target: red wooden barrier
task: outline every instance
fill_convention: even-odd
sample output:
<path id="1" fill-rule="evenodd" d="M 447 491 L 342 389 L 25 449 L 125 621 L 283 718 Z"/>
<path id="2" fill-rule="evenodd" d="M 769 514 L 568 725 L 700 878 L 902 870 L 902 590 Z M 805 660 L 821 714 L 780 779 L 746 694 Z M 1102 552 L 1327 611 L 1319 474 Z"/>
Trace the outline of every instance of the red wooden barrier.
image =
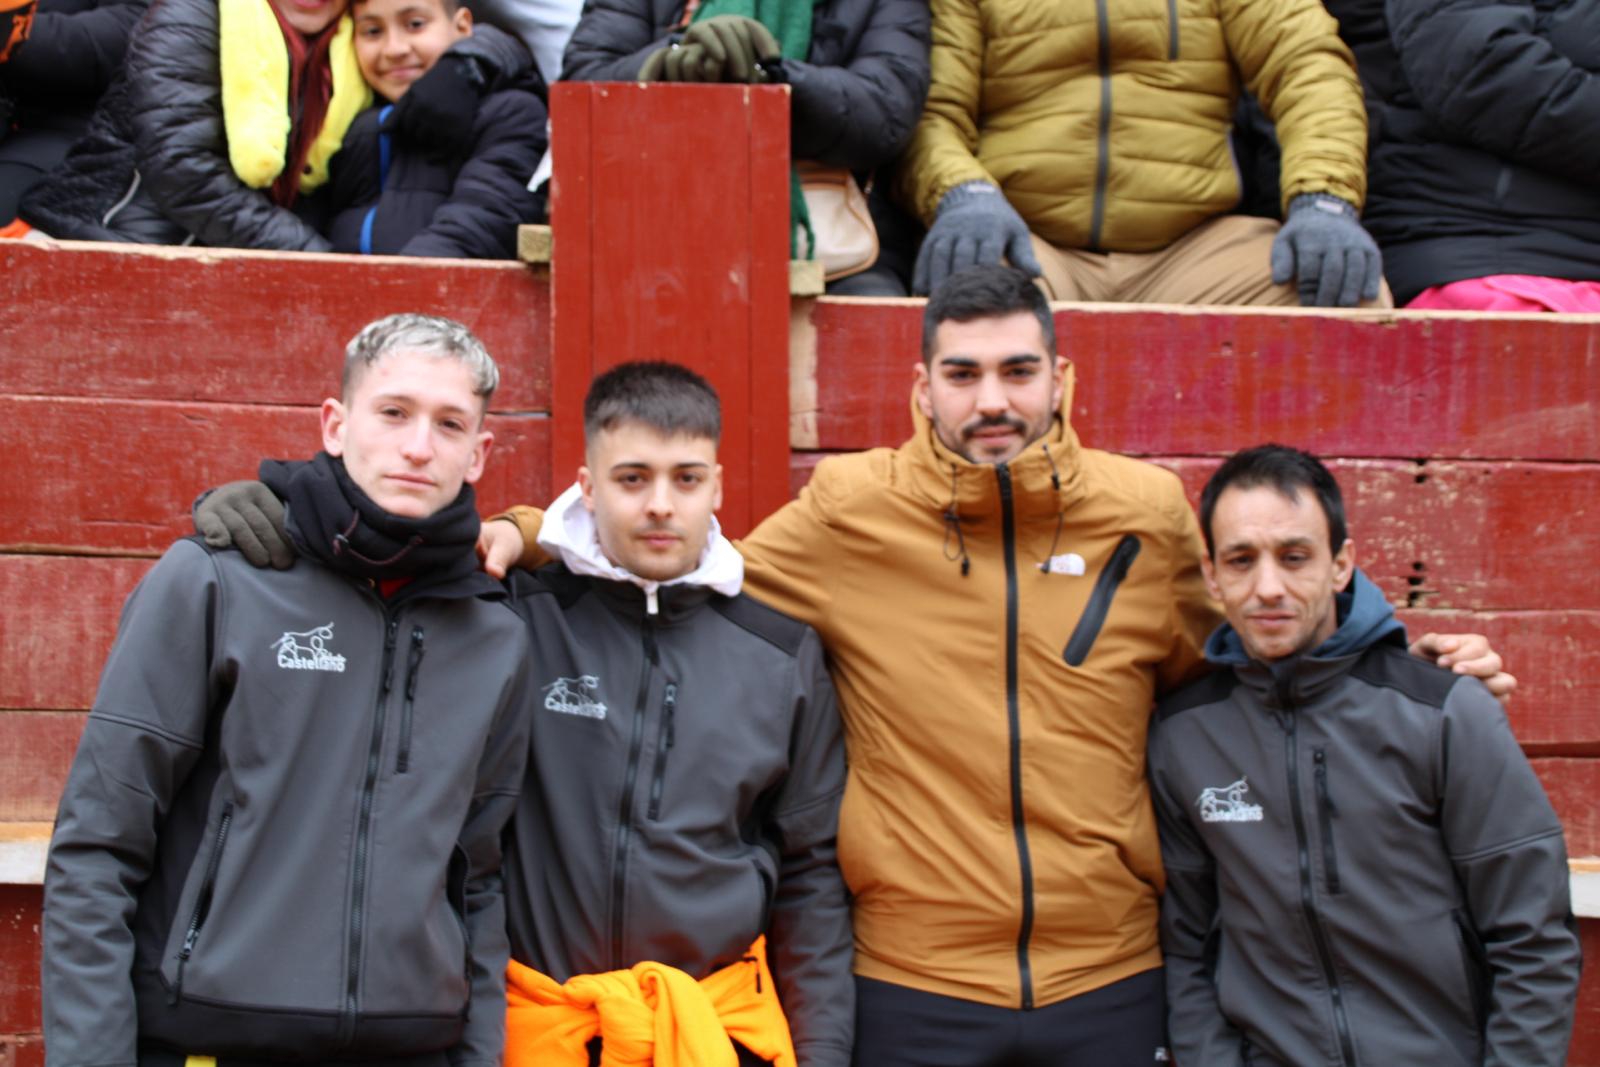
<path id="1" fill-rule="evenodd" d="M 668 359 L 690 365 L 709 379 L 722 399 L 725 503 L 720 518 L 730 533 L 739 534 L 786 500 L 788 377 L 780 346 L 788 327 L 789 131 L 786 87 L 680 86 L 562 83 L 552 89 L 555 181 L 550 218 L 559 251 L 553 271 L 556 435 L 553 450 L 557 485 L 566 486 L 582 461 L 581 400 L 594 373 L 629 359 Z"/>

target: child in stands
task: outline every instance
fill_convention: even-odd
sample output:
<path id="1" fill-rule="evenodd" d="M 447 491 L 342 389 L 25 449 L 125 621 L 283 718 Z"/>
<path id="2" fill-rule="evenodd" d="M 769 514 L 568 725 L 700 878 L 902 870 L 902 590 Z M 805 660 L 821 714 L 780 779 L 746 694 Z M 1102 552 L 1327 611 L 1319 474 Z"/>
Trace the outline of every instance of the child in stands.
<path id="1" fill-rule="evenodd" d="M 477 37 L 496 35 L 523 60 L 491 78 L 469 65 L 468 76 L 476 78 L 486 94 L 477 107 L 467 148 L 458 152 L 418 143 L 393 121 L 396 107 L 445 54 L 468 54 L 475 35 L 471 13 L 456 0 L 354 0 L 355 54 L 365 81 L 383 102 L 356 118 L 333 165 L 329 237 L 336 251 L 446 257 L 515 258 L 517 224 L 544 220 L 543 204 L 527 186 L 546 148 L 546 111 L 532 59 L 515 40 L 489 27 L 480 28 Z"/>

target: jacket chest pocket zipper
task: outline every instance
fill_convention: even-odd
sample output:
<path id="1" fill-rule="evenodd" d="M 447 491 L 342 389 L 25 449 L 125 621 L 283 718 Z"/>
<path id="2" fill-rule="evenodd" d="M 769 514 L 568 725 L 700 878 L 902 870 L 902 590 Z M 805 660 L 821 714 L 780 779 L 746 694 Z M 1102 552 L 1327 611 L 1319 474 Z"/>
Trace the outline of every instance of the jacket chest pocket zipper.
<path id="1" fill-rule="evenodd" d="M 212 901 L 217 875 L 232 819 L 233 805 L 231 801 L 224 804 L 220 816 L 212 851 L 207 863 L 201 884 L 181 948 L 178 954 L 174 982 L 168 999 L 170 1004 L 176 1005 L 181 997 L 184 967 L 193 953 L 200 933 L 207 919 Z"/>
<path id="2" fill-rule="evenodd" d="M 1324 862 L 1326 887 L 1329 894 L 1339 894 L 1341 890 L 1333 828 L 1333 821 L 1337 816 L 1337 810 L 1329 791 L 1327 764 L 1325 750 L 1319 746 L 1313 752 L 1315 784 Z"/>
<path id="3" fill-rule="evenodd" d="M 418 672 L 424 653 L 424 632 L 420 626 L 415 626 L 412 631 L 406 678 L 404 686 L 399 745 L 396 763 L 396 773 L 403 774 L 408 772 L 410 754 L 415 693 Z"/>
<path id="4" fill-rule="evenodd" d="M 1141 543 L 1136 535 L 1126 534 L 1120 540 L 1097 578 L 1087 604 L 1063 652 L 1063 660 L 1071 667 L 1081 667 L 1091 650 L 1102 628 L 1114 597 L 1141 549 Z"/>
<path id="5" fill-rule="evenodd" d="M 668 753 L 675 743 L 675 714 L 676 684 L 668 683 L 665 688 L 664 701 L 648 809 L 648 818 L 659 821 Z"/>

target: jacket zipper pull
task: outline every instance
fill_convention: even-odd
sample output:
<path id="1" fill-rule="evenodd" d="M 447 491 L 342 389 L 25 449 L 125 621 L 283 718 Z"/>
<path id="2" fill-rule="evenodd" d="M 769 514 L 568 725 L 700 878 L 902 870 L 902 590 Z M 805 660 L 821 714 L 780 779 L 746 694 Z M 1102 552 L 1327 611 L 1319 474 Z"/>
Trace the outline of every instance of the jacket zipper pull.
<path id="1" fill-rule="evenodd" d="M 666 748 L 671 749 L 675 743 L 675 707 L 676 685 L 670 682 L 665 689 Z"/>

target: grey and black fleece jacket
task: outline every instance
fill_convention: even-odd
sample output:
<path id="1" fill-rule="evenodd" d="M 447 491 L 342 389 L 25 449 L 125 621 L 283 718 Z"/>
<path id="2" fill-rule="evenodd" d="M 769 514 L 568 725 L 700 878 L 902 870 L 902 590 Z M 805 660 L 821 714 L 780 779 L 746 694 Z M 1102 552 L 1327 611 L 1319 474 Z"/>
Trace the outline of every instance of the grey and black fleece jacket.
<path id="1" fill-rule="evenodd" d="M 442 581 L 420 576 L 386 601 L 363 582 L 302 557 L 288 572 L 254 568 L 241 556 L 186 539 L 169 550 L 130 596 L 68 779 L 49 853 L 43 912 L 43 1025 L 49 1067 L 134 1065 L 143 1051 L 301 1060 L 385 1059 L 428 1067 L 498 1067 L 503 1042 L 506 942 L 499 866 L 502 828 L 514 807 L 526 756 L 526 633 L 499 585 L 479 573 Z"/>
<path id="2" fill-rule="evenodd" d="M 1162 701 L 1150 734 L 1149 767 L 1167 875 L 1162 918 L 1172 1052 L 1182 1066 L 1380 1067 L 1407 1064 L 1537 1067 L 1563 1064 L 1571 1031 L 1580 963 L 1561 825 L 1495 700 L 1478 681 L 1449 673 L 1407 654 L 1403 631 L 1376 587 L 1357 571 L 1352 592 L 1339 595 L 1341 628 L 1303 658 L 1269 665 L 1249 660 L 1234 630 L 1224 625 L 1206 646 L 1219 671 Z"/>
<path id="3" fill-rule="evenodd" d="M 810 628 L 743 595 L 729 596 L 699 584 L 664 585 L 648 594 L 637 585 L 574 573 L 559 564 L 515 575 L 513 588 L 529 620 L 534 649 L 532 752 L 506 852 L 507 913 L 512 957 L 560 981 L 654 959 L 700 977 L 743 960 L 761 933 L 802 1067 L 849 1067 L 854 1023 L 853 953 L 847 894 L 834 851 L 846 770 L 839 717 L 819 638 Z"/>

